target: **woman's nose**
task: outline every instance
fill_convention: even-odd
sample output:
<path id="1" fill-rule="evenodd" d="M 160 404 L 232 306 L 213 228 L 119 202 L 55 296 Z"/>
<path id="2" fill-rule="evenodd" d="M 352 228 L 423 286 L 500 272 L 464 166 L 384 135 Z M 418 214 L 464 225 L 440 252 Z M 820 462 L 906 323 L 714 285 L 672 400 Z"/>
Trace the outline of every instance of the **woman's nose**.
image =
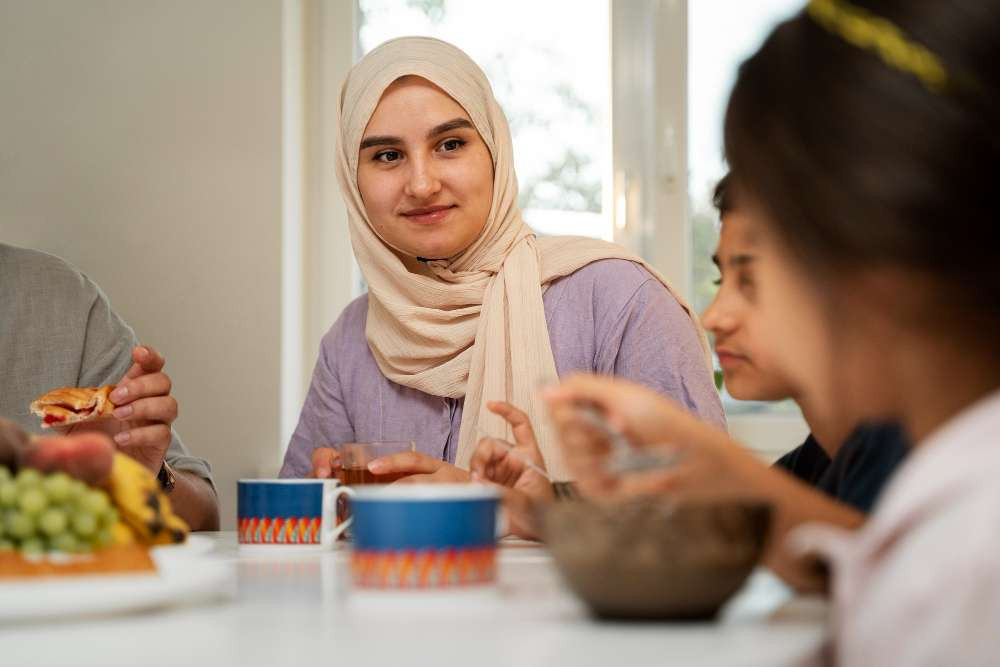
<path id="1" fill-rule="evenodd" d="M 428 199 L 438 192 L 441 188 L 439 179 L 433 166 L 429 160 L 414 159 L 411 163 L 411 171 L 404 190 L 406 195 L 415 199 Z"/>
<path id="2" fill-rule="evenodd" d="M 720 298 L 722 294 L 721 289 L 702 315 L 702 322 L 705 328 L 717 336 L 733 330 L 736 325 L 736 319 L 726 306 L 723 299 Z"/>

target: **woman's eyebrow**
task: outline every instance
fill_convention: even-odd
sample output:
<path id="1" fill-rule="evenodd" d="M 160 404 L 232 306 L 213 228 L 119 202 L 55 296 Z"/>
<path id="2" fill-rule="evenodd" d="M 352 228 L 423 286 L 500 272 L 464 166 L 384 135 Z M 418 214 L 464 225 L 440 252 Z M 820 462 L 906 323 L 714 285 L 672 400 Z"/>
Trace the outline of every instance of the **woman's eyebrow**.
<path id="1" fill-rule="evenodd" d="M 730 257 L 726 263 L 731 267 L 736 267 L 745 266 L 751 264 L 755 261 L 756 257 L 749 254 L 738 254 Z"/>
<path id="2" fill-rule="evenodd" d="M 362 140 L 360 146 L 360 151 L 374 146 L 397 145 L 402 143 L 402 141 L 399 137 L 389 136 L 371 136 Z"/>
<path id="3" fill-rule="evenodd" d="M 457 129 L 464 128 L 475 129 L 470 121 L 462 118 L 456 118 L 440 124 L 431 129 L 427 134 L 428 139 Z M 359 150 L 363 150 L 370 147 L 379 146 L 398 145 L 404 142 L 400 137 L 385 135 L 376 135 L 365 138 L 361 141 Z"/>
<path id="4" fill-rule="evenodd" d="M 472 124 L 469 120 L 462 118 L 456 118 L 440 124 L 431 129 L 427 134 L 428 139 L 434 138 L 434 137 L 457 129 L 464 128 L 474 129 Z"/>

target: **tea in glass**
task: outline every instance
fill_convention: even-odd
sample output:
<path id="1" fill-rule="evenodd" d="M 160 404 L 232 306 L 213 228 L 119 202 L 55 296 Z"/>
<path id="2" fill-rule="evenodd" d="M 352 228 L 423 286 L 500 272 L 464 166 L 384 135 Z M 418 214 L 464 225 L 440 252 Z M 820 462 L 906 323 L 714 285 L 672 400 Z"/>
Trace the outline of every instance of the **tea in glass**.
<path id="1" fill-rule="evenodd" d="M 403 452 L 415 452 L 415 445 L 413 441 L 403 442 L 392 442 L 345 443 L 338 448 L 340 455 L 340 467 L 337 472 L 337 476 L 341 483 L 350 486 L 354 486 L 378 484 L 390 484 L 406 476 L 407 473 L 392 473 L 377 475 L 368 469 L 368 465 L 371 461 L 381 457 Z"/>

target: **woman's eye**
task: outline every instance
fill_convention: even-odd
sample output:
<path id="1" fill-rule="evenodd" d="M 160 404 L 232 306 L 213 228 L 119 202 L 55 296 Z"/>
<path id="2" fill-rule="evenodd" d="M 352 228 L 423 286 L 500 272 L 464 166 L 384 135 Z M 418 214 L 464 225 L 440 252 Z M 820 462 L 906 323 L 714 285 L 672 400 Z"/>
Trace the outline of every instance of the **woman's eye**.
<path id="1" fill-rule="evenodd" d="M 443 152 L 449 152 L 454 151 L 463 146 L 466 142 L 460 139 L 449 139 L 441 143 L 440 148 Z"/>
<path id="2" fill-rule="evenodd" d="M 722 285 L 723 280 L 722 276 L 720 276 L 711 282 L 713 283 L 712 284 L 717 287 Z"/>
<path id="3" fill-rule="evenodd" d="M 400 159 L 401 155 L 399 151 L 388 150 L 377 153 L 374 157 L 375 160 L 385 163 L 389 163 L 394 162 Z"/>

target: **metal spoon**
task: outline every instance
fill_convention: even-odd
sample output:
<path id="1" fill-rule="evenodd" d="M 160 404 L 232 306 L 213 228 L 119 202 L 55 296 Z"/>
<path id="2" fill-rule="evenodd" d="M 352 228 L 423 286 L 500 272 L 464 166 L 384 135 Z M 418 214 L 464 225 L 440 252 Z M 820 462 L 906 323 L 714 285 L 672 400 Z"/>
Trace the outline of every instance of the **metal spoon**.
<path id="1" fill-rule="evenodd" d="M 681 457 L 677 454 L 665 454 L 661 452 L 635 449 L 625 434 L 615 426 L 599 411 L 591 405 L 581 405 L 577 407 L 578 413 L 584 421 L 601 431 L 604 436 L 609 440 L 612 449 L 607 466 L 608 471 L 617 474 L 646 471 L 652 469 L 668 467 L 675 464 Z"/>

